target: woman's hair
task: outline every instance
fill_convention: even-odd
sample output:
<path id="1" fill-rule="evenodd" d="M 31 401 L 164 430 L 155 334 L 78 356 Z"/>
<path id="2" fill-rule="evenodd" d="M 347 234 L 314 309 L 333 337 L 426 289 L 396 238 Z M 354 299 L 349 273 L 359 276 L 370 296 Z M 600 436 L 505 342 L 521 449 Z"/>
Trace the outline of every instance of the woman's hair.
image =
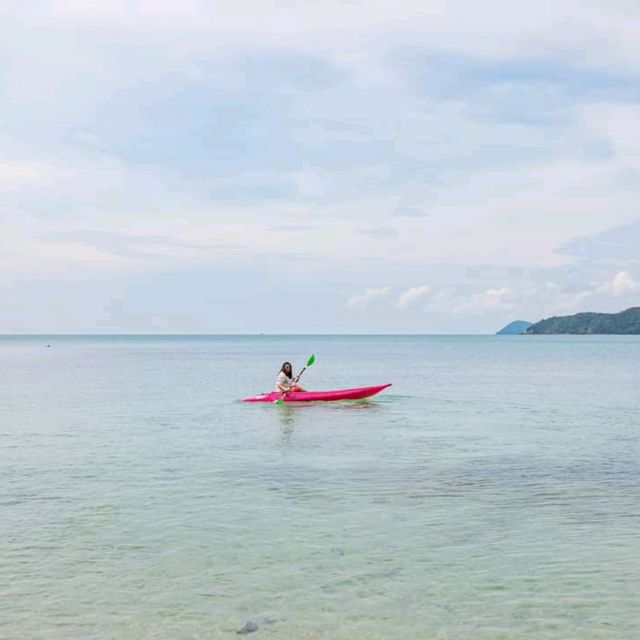
<path id="1" fill-rule="evenodd" d="M 282 372 L 289 377 L 293 378 L 293 373 L 292 366 L 290 362 L 284 362 L 281 367 L 280 372 Z M 285 371 L 285 367 L 288 365 L 290 369 L 290 372 L 288 373 Z"/>

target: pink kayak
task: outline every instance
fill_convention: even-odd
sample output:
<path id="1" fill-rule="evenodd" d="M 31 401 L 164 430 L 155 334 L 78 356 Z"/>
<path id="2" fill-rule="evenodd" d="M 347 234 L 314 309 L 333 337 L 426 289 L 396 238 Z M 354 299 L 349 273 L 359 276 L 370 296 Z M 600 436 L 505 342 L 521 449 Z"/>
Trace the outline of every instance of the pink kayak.
<path id="1" fill-rule="evenodd" d="M 357 388 L 322 391 L 291 392 L 284 395 L 283 401 L 288 402 L 334 401 L 343 400 L 354 400 L 367 398 L 376 394 L 391 385 L 391 383 L 381 385 Z M 273 391 L 243 399 L 243 402 L 274 402 L 280 398 L 283 394 L 279 391 Z"/>

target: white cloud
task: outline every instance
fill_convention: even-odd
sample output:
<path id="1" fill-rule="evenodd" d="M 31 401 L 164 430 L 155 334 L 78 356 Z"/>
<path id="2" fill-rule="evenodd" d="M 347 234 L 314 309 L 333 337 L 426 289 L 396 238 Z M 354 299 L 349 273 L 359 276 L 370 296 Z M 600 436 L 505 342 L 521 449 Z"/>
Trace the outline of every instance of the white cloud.
<path id="1" fill-rule="evenodd" d="M 478 292 L 461 291 L 457 288 L 445 288 L 431 296 L 424 308 L 427 312 L 445 313 L 457 316 L 475 316 L 497 312 L 507 312 L 516 308 L 518 299 L 516 292 L 511 287 L 496 287 Z"/>
<path id="2" fill-rule="evenodd" d="M 411 306 L 419 300 L 425 297 L 429 292 L 431 288 L 427 285 L 412 287 L 401 293 L 398 299 L 397 304 L 398 308 L 402 309 L 406 309 Z"/>
<path id="3" fill-rule="evenodd" d="M 0 159 L 0 187 L 4 190 L 38 187 L 51 185 L 60 179 L 68 179 L 73 175 L 68 169 L 52 166 L 42 162 L 32 161 L 28 162 Z"/>
<path id="4" fill-rule="evenodd" d="M 573 291 L 559 291 L 547 304 L 553 311 L 553 313 L 570 313 L 582 310 L 581 305 L 595 294 L 593 289 L 585 289 L 585 290 Z"/>
<path id="5" fill-rule="evenodd" d="M 173 35 L 171 29 L 190 29 L 190 34 L 178 44 L 182 47 L 202 47 L 203 41 L 259 43 L 278 41 L 281 46 L 323 46 L 339 51 L 343 58 L 358 58 L 358 45 L 371 40 L 384 43 L 392 38 L 412 47 L 428 41 L 432 49 L 471 53 L 477 56 L 511 56 L 518 53 L 532 57 L 555 49 L 570 52 L 585 49 L 581 57 L 594 64 L 628 64 L 640 61 L 637 33 L 640 27 L 636 5 L 633 1 L 619 0 L 588 4 L 580 0 L 559 0 L 553 3 L 509 3 L 502 0 L 490 0 L 480 3 L 469 0 L 399 0 L 391 4 L 385 0 L 328 0 L 324 2 L 265 2 L 261 0 L 245 0 L 241 3 L 203 3 L 196 0 L 146 0 L 133 4 L 124 0 L 55 0 L 51 3 L 15 3 L 15 12 L 23 19 L 71 24 L 107 25 L 157 33 L 160 29 Z M 594 25 L 599 26 L 594 39 Z"/>
<path id="6" fill-rule="evenodd" d="M 571 285 L 548 281 L 527 288 L 521 291 L 500 294 L 498 289 L 484 295 L 472 297 L 487 309 L 510 309 L 517 310 L 518 314 L 529 319 L 576 313 L 582 311 L 600 311 L 611 312 L 620 311 L 620 302 L 615 299 L 640 291 L 640 283 L 627 271 L 623 270 L 606 280 L 594 280 L 589 283 L 575 282 Z"/>
<path id="7" fill-rule="evenodd" d="M 617 297 L 638 291 L 640 291 L 640 283 L 636 281 L 628 271 L 624 270 L 617 273 L 611 280 L 594 287 L 594 293 L 601 293 Z"/>
<path id="8" fill-rule="evenodd" d="M 584 116 L 585 124 L 592 130 L 594 134 L 607 141 L 615 157 L 615 161 L 621 165 L 638 170 L 640 159 L 640 105 L 636 102 L 628 103 L 622 102 L 616 103 L 604 102 L 606 103 L 588 104 L 584 109 Z"/>
<path id="9" fill-rule="evenodd" d="M 346 303 L 349 308 L 366 308 L 372 302 L 386 298 L 390 294 L 391 288 L 389 287 L 383 287 L 379 288 L 370 288 L 349 298 Z"/>
<path id="10" fill-rule="evenodd" d="M 613 279 L 611 283 L 611 287 L 614 294 L 617 296 L 637 291 L 640 289 L 640 284 L 626 271 L 620 271 Z"/>
<path id="11" fill-rule="evenodd" d="M 473 294 L 466 300 L 461 301 L 454 309 L 454 313 L 461 314 L 481 314 L 490 311 L 502 310 L 506 311 L 512 309 L 515 305 L 515 292 L 509 287 L 500 287 L 498 288 L 491 288 L 482 292 Z"/>

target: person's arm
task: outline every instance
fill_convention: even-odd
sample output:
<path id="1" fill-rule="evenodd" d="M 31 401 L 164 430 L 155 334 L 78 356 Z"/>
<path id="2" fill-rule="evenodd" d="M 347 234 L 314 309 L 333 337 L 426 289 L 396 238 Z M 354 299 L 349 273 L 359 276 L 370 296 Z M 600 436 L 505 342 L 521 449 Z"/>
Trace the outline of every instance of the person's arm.
<path id="1" fill-rule="evenodd" d="M 276 389 L 284 393 L 290 390 L 290 386 L 286 377 L 282 373 L 277 376 L 276 381 Z"/>

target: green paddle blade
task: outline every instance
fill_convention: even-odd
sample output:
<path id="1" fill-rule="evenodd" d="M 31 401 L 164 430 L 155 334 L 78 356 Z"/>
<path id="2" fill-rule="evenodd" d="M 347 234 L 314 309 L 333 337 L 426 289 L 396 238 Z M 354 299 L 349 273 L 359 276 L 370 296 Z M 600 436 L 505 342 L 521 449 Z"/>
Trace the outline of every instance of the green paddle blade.
<path id="1" fill-rule="evenodd" d="M 315 355 L 312 354 L 309 358 L 306 364 L 307 367 L 312 365 L 315 361 Z"/>
<path id="2" fill-rule="evenodd" d="M 273 404 L 280 405 L 284 404 L 284 401 L 282 395 L 281 397 L 277 399 Z"/>

